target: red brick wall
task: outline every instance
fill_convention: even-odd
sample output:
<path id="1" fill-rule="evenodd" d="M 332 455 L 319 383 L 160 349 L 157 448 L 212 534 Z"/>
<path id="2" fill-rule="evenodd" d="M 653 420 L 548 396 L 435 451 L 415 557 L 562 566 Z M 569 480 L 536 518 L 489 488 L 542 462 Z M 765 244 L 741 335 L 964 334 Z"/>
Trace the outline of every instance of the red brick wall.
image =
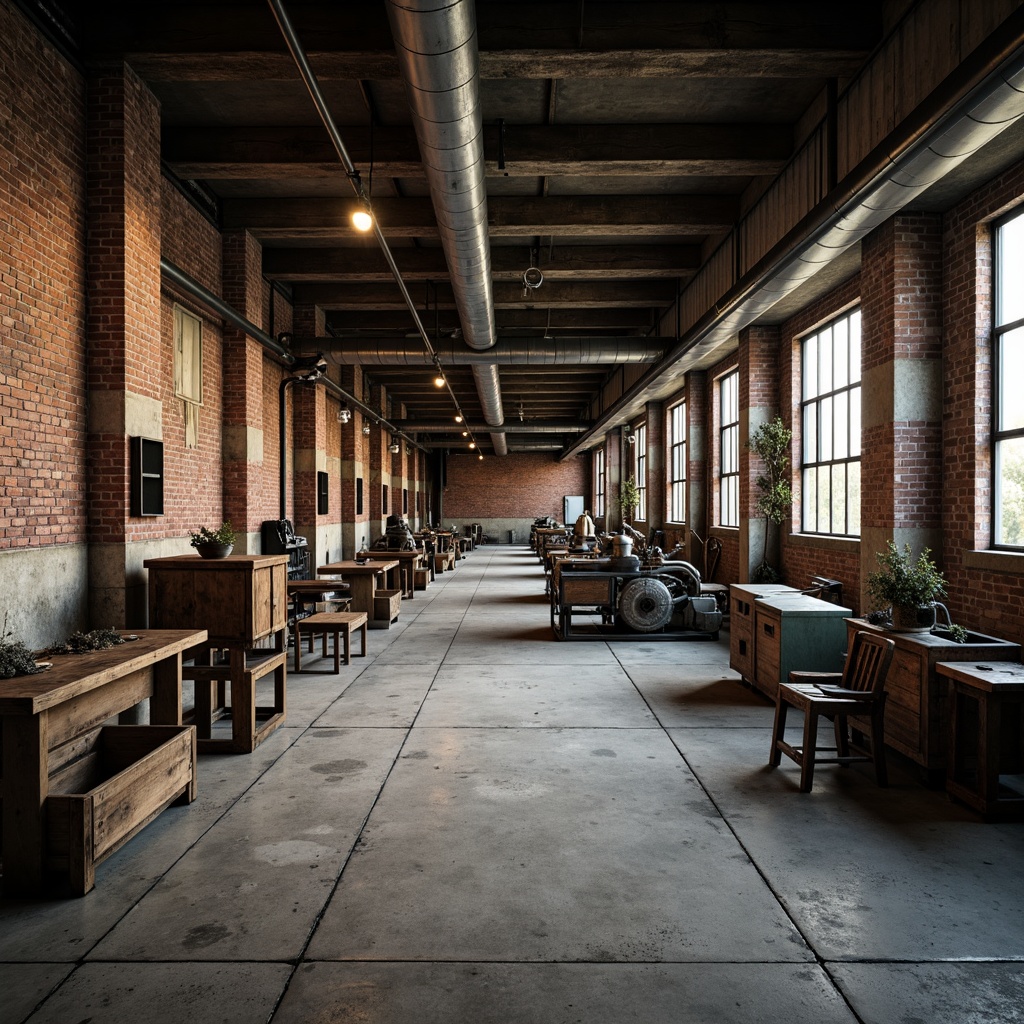
<path id="1" fill-rule="evenodd" d="M 944 321 L 943 524 L 942 565 L 950 587 L 947 604 L 955 621 L 1024 644 L 1024 570 L 1013 573 L 970 567 L 967 553 L 987 548 L 991 541 L 991 353 L 992 283 L 991 222 L 1024 201 L 1024 162 L 1005 172 L 948 213 L 944 223 Z"/>
<path id="2" fill-rule="evenodd" d="M 447 460 L 447 484 L 443 493 L 444 520 L 537 518 L 548 515 L 561 522 L 564 495 L 590 495 L 589 460 L 581 457 L 559 462 L 549 455 L 538 453 L 511 453 L 504 457 L 487 457 L 482 461 L 473 455 L 450 455 Z"/>
<path id="3" fill-rule="evenodd" d="M 133 520 L 131 536 L 184 536 L 201 525 L 219 526 L 222 512 L 221 447 L 221 369 L 222 337 L 220 321 L 184 293 L 165 285 L 161 294 L 161 324 L 163 359 L 158 379 L 163 403 L 164 479 L 165 516 L 158 520 Z M 217 295 L 221 290 L 221 240 L 218 231 L 190 205 L 173 185 L 163 181 L 161 254 Z M 174 395 L 173 379 L 174 347 L 173 307 L 176 303 L 201 320 L 204 369 L 203 404 L 199 410 L 198 448 L 186 448 L 183 402 Z M 244 523 L 234 523 L 236 529 L 243 529 Z"/>
<path id="4" fill-rule="evenodd" d="M 86 533 L 85 251 L 85 84 L 10 4 L 0 5 L 0 94 L 5 110 L 0 120 L 0 475 L 4 508 L 0 529 L 0 550 L 84 542 Z"/>

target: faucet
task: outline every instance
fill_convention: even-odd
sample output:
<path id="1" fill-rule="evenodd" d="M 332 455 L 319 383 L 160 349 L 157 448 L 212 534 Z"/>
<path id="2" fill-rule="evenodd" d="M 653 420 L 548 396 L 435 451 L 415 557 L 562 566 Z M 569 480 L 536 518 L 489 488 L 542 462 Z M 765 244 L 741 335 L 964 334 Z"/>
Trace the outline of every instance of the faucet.
<path id="1" fill-rule="evenodd" d="M 942 603 L 937 601 L 932 603 L 936 610 L 941 609 L 945 617 L 946 625 L 947 629 L 952 630 L 953 626 L 950 614 L 947 607 Z M 936 618 L 936 624 L 933 629 L 938 628 L 937 615 Z"/>

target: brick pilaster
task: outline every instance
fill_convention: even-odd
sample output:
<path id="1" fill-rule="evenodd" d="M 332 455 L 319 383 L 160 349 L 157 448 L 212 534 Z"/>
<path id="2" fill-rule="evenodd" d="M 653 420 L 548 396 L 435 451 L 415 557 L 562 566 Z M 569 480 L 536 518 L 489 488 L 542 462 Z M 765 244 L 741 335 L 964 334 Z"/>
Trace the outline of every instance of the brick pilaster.
<path id="1" fill-rule="evenodd" d="M 938 550 L 941 536 L 942 482 L 942 240 L 941 217 L 933 214 L 897 215 L 863 241 L 861 282 L 862 310 L 861 607 L 872 607 L 866 592 L 866 576 L 877 569 L 876 555 L 890 538 L 901 546 L 907 541 L 916 552 L 926 547 Z"/>
<path id="2" fill-rule="evenodd" d="M 88 90 L 87 148 L 87 247 L 89 435 L 88 517 L 90 622 L 95 626 L 144 626 L 147 622 L 145 580 L 140 566 L 131 565 L 130 552 L 128 437 L 138 435 L 163 440 L 163 414 L 160 387 L 164 374 L 160 329 L 160 113 L 157 99 L 130 68 L 121 64 L 91 79 Z"/>

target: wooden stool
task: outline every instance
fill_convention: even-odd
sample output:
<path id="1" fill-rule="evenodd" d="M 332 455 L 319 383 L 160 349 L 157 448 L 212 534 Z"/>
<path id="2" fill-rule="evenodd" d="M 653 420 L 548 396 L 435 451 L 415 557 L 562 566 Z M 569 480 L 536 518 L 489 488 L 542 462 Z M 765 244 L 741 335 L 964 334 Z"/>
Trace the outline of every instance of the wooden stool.
<path id="1" fill-rule="evenodd" d="M 359 656 L 366 657 L 367 631 L 367 614 L 363 612 L 322 612 L 295 621 L 295 672 L 301 671 L 302 634 L 309 634 L 309 650 L 312 654 L 315 634 L 323 633 L 323 658 L 328 656 L 328 635 L 334 635 L 334 673 L 340 673 L 342 642 L 344 653 L 344 663 L 349 666 L 351 658 L 351 640 L 353 632 L 358 629 L 361 633 L 362 645 Z"/>

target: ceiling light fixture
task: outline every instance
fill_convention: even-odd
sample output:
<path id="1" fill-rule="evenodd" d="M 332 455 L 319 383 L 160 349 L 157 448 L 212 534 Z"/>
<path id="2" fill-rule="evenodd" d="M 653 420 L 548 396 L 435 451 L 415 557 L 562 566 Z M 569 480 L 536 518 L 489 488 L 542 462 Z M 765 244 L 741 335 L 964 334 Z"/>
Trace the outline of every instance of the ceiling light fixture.
<path id="1" fill-rule="evenodd" d="M 470 441 L 469 446 L 470 449 L 475 449 L 476 447 L 476 442 L 474 441 Z"/>
<path id="2" fill-rule="evenodd" d="M 338 422 L 344 425 L 349 423 L 351 419 L 351 412 L 346 405 L 342 404 L 339 409 L 337 416 Z"/>
<path id="3" fill-rule="evenodd" d="M 481 453 L 479 454 L 478 455 L 478 459 L 482 461 L 484 459 L 484 455 Z"/>
<path id="4" fill-rule="evenodd" d="M 371 432 L 371 428 L 369 424 L 364 424 L 362 431 L 364 435 L 369 436 Z"/>
<path id="5" fill-rule="evenodd" d="M 463 423 L 463 418 L 461 412 L 457 412 L 454 418 L 456 423 Z"/>
<path id="6" fill-rule="evenodd" d="M 444 376 L 439 372 L 435 378 L 434 383 L 437 388 L 443 388 L 446 382 Z"/>
<path id="7" fill-rule="evenodd" d="M 392 442 L 389 446 L 389 451 L 393 454 L 398 454 L 400 451 L 400 446 L 398 442 Z"/>
<path id="8" fill-rule="evenodd" d="M 365 196 L 361 196 L 358 204 L 351 217 L 353 226 L 360 232 L 365 233 L 371 230 L 373 226 L 373 220 L 372 211 L 368 200 Z"/>

